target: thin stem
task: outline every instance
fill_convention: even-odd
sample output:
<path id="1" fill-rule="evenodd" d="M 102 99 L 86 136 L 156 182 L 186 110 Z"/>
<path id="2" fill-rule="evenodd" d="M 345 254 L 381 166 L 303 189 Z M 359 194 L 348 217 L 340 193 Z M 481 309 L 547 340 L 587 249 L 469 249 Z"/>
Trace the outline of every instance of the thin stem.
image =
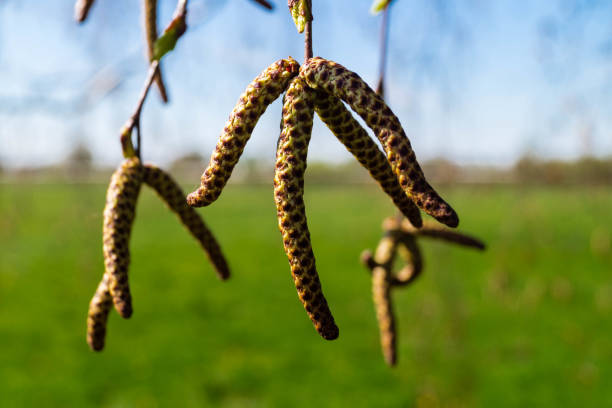
<path id="1" fill-rule="evenodd" d="M 137 148 L 135 149 L 136 155 L 140 160 L 141 156 L 141 141 L 140 122 L 140 118 L 143 106 L 150 88 L 153 82 L 155 76 L 159 68 L 159 61 L 155 60 L 150 63 L 145 84 L 138 100 L 136 108 L 124 126 L 122 132 L 122 137 L 131 137 L 131 133 L 135 128 L 137 131 Z"/>
<path id="2" fill-rule="evenodd" d="M 380 34 L 380 43 L 379 78 L 377 88 L 377 92 L 383 99 L 385 92 L 385 87 L 384 83 L 386 70 L 386 64 L 388 49 L 389 16 L 389 12 L 390 6 L 387 6 L 383 12 L 381 29 Z"/>
<path id="3" fill-rule="evenodd" d="M 156 59 L 150 62 L 149 68 L 145 84 L 138 100 L 137 105 L 135 110 L 121 130 L 120 140 L 125 158 L 135 156 L 141 159 L 142 138 L 141 136 L 140 119 L 143 106 L 155 77 L 159 71 L 159 60 Z M 186 24 L 185 24 L 187 9 L 187 0 L 178 0 L 176 8 L 173 17 L 171 21 L 164 31 L 164 33 L 172 29 L 176 30 L 178 25 L 179 32 L 174 34 L 178 36 L 175 41 L 186 31 Z M 135 149 L 132 142 L 132 131 L 136 129 L 137 148 Z"/>
<path id="4" fill-rule="evenodd" d="M 312 20 L 308 20 L 306 24 L 305 32 L 304 37 L 305 45 L 304 58 L 304 62 L 306 62 L 313 57 L 312 31 Z M 308 8 L 312 14 L 312 0 L 308 0 Z"/>

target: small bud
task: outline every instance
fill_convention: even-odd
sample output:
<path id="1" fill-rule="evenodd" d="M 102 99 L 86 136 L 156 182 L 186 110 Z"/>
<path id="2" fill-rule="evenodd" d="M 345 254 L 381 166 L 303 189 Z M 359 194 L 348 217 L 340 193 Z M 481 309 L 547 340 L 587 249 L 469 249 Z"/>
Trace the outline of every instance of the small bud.
<path id="1" fill-rule="evenodd" d="M 382 11 L 386 8 L 388 7 L 392 0 L 374 0 L 373 4 L 372 4 L 370 12 L 373 14 L 377 14 Z"/>
<path id="2" fill-rule="evenodd" d="M 288 0 L 288 6 L 293 19 L 299 33 L 303 32 L 305 28 L 307 23 L 313 20 L 313 17 L 310 8 L 310 0 Z"/>

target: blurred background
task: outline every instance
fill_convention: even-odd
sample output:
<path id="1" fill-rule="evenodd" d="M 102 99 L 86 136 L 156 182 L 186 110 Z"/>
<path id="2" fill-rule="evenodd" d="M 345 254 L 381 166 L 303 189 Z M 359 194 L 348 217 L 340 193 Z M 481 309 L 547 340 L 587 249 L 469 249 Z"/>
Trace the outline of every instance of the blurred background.
<path id="1" fill-rule="evenodd" d="M 273 167 L 281 105 L 275 101 L 262 117 L 220 201 L 200 211 L 223 245 L 234 275 L 228 282 L 218 282 L 199 248 L 149 189 L 143 188 L 131 244 L 135 317 L 125 322 L 111 312 L 106 350 L 97 355 L 85 343 L 86 307 L 103 273 L 101 228 L 105 191 L 111 172 L 121 160 L 118 132 L 133 110 L 147 73 L 140 1 L 95 3 L 85 24 L 74 23 L 72 1 L 0 1 L 0 13 L 0 351 L 0 402 L 9 406 L 241 406 L 416 406 L 420 407 L 521 406 L 604 406 L 612 401 L 612 53 L 612 2 L 591 0 L 516 1 L 452 0 L 398 0 L 391 6 L 386 100 L 401 120 L 429 180 L 460 214 L 460 230 L 482 238 L 489 246 L 484 254 L 424 240 L 425 272 L 412 287 L 394 292 L 399 334 L 399 365 L 390 370 L 382 359 L 368 273 L 359 262 L 360 251 L 377 247 L 382 219 L 394 213 L 394 207 L 342 145 L 317 120 L 313 131 L 306 184 L 307 209 L 317 263 L 325 292 L 342 334 L 336 342 L 320 340 L 297 299 L 277 228 L 272 192 Z M 304 47 L 283 1 L 274 0 L 275 10 L 269 13 L 250 0 L 190 0 L 187 33 L 161 63 L 171 103 L 164 105 L 153 88 L 142 115 L 143 159 L 165 167 L 190 191 L 195 186 L 228 116 L 247 84 L 272 62 L 290 55 L 301 61 Z M 314 53 L 344 64 L 375 87 L 378 75 L 380 17 L 369 14 L 370 1 L 314 1 Z M 175 1 L 160 0 L 158 27 L 163 28 L 174 10 Z"/>

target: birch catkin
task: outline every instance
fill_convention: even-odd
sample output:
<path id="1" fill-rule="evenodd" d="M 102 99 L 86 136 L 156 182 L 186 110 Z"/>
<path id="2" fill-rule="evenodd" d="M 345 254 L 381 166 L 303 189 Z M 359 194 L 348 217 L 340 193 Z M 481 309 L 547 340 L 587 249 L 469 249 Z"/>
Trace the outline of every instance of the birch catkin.
<path id="1" fill-rule="evenodd" d="M 398 245 L 398 234 L 394 231 L 388 231 L 379 243 L 374 256 L 369 251 L 365 251 L 362 255 L 362 262 L 370 269 L 372 277 L 372 289 L 373 297 L 379 328 L 381 344 L 384 358 L 388 365 L 394 366 L 397 360 L 396 341 L 397 335 L 391 295 L 392 281 L 392 268 Z"/>
<path id="2" fill-rule="evenodd" d="M 183 224 L 200 244 L 204 250 L 215 269 L 219 278 L 223 280 L 227 279 L 230 274 L 229 268 L 225 257 L 222 252 L 219 244 L 198 213 L 192 208 L 188 206 L 185 200 L 185 194 L 177 183 L 167 173 L 155 166 L 148 164 L 144 166 L 144 182 L 155 190 L 160 197 L 166 204 L 170 210 L 177 214 Z"/>
<path id="3" fill-rule="evenodd" d="M 379 184 L 385 193 L 389 196 L 400 211 L 417 227 L 423 224 L 419 210 L 402 189 L 386 158 L 368 134 L 337 97 L 320 90 L 316 94 L 315 109 L 319 117 L 334 134 L 346 147 Z"/>
<path id="4" fill-rule="evenodd" d="M 312 92 L 301 79 L 296 78 L 291 83 L 284 98 L 282 128 L 277 147 L 274 187 L 279 227 L 283 238 L 284 249 L 288 257 L 294 282 L 300 299 L 316 329 L 323 338 L 330 340 L 337 338 L 339 331 L 321 289 L 308 229 L 303 198 L 304 186 L 304 174 L 306 167 L 307 150 L 311 135 L 314 110 Z"/>
<path id="5" fill-rule="evenodd" d="M 278 98 L 287 87 L 291 79 L 297 75 L 299 68 L 298 62 L 290 57 L 275 62 L 265 70 L 248 85 L 231 114 L 220 137 L 209 163 L 201 178 L 201 186 L 195 191 L 188 195 L 187 200 L 190 206 L 199 207 L 208 205 L 215 201 L 220 195 L 243 151 L 244 147 L 260 117 L 265 111 L 268 105 Z"/>
<path id="6" fill-rule="evenodd" d="M 157 24 L 157 0 L 144 0 L 144 17 L 145 37 L 148 61 L 152 61 L 154 57 L 154 44 L 158 37 Z M 154 80 L 156 84 L 163 102 L 168 102 L 167 92 L 162 78 L 161 61 L 160 65 L 155 76 Z"/>
<path id="7" fill-rule="evenodd" d="M 396 327 L 390 291 L 391 287 L 389 279 L 389 274 L 384 267 L 380 266 L 373 269 L 372 274 L 373 296 L 379 328 L 381 344 L 384 358 L 388 365 L 394 366 L 397 360 L 396 343 Z"/>
<path id="8" fill-rule="evenodd" d="M 309 59 L 301 68 L 300 74 L 313 89 L 322 89 L 338 97 L 348 103 L 351 107 L 372 129 L 382 144 L 392 168 L 401 186 L 413 201 L 426 212 L 441 222 L 449 226 L 454 227 L 458 225 L 458 218 L 455 212 L 435 191 L 427 182 L 417 161 L 415 155 L 398 119 L 380 97 L 356 74 L 348 70 L 341 65 L 321 58 L 317 57 Z"/>
<path id="9" fill-rule="evenodd" d="M 87 322 L 87 342 L 92 350 L 96 351 L 100 351 L 104 348 L 106 331 L 108 316 L 113 304 L 109 289 L 109 276 L 105 273 L 90 303 L 89 308 Z"/>
<path id="10" fill-rule="evenodd" d="M 400 233 L 398 245 L 397 249 L 403 260 L 405 265 L 396 274 L 391 277 L 391 286 L 403 286 L 411 283 L 420 276 L 423 268 L 423 261 L 420 249 L 414 236 L 402 233 Z"/>
<path id="11" fill-rule="evenodd" d="M 128 269 L 130 260 L 129 247 L 129 241 L 132 225 L 135 215 L 135 208 L 139 193 L 143 175 L 142 166 L 138 158 L 134 157 L 125 160 L 113 175 L 107 192 L 106 205 L 104 211 L 103 238 L 103 247 L 105 263 L 105 272 L 109 278 L 109 288 L 116 309 L 122 317 L 129 318 L 132 314 L 132 305 L 128 279 Z"/>

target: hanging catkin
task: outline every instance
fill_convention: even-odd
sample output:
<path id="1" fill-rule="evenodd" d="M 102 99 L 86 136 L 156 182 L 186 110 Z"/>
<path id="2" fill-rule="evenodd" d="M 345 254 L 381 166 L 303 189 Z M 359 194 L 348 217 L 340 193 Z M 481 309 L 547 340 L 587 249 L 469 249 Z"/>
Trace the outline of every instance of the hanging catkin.
<path id="1" fill-rule="evenodd" d="M 274 188 L 279 228 L 281 232 L 285 251 L 288 257 L 294 282 L 300 299 L 316 329 L 323 338 L 330 340 L 337 338 L 339 331 L 321 289 L 321 284 L 317 272 L 307 224 L 303 198 L 304 188 L 304 174 L 306 167 L 307 152 L 312 130 L 314 107 L 313 93 L 300 78 L 295 78 L 291 83 L 284 98 L 282 128 L 277 147 Z"/>

